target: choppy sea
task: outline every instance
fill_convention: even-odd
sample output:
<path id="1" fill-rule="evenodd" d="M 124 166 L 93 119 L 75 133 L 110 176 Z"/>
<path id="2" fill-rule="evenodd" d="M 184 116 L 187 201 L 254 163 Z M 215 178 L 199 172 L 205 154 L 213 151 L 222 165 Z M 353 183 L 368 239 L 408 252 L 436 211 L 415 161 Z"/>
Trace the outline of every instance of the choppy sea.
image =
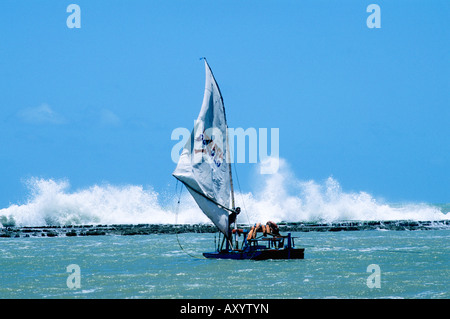
<path id="1" fill-rule="evenodd" d="M 274 260 L 260 261 L 203 259 L 201 252 L 214 250 L 214 234 L 196 234 L 192 233 L 176 234 L 126 236 L 0 238 L 0 298 L 215 298 L 281 298 L 286 299 L 311 298 L 450 298 L 450 229 L 411 231 L 371 231 L 294 233 L 296 245 L 306 248 L 304 260 Z"/>

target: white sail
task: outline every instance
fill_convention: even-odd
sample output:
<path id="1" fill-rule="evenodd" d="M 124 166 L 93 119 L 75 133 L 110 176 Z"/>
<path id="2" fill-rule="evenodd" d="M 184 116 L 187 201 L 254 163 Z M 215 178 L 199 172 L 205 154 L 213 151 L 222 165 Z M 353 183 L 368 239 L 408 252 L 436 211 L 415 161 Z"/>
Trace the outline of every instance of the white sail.
<path id="1" fill-rule="evenodd" d="M 183 149 L 178 163 L 173 175 L 185 185 L 201 209 L 219 229 L 223 234 L 228 235 L 228 217 L 230 208 L 231 180 L 231 174 L 228 156 L 227 126 L 223 101 L 220 91 L 209 66 L 205 58 L 206 77 L 204 97 L 201 109 L 190 137 Z"/>

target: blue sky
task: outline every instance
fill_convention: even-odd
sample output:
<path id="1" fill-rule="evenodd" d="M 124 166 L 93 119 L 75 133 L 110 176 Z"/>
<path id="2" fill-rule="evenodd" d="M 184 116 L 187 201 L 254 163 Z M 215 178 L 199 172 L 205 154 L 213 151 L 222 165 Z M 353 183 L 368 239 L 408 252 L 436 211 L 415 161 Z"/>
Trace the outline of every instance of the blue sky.
<path id="1" fill-rule="evenodd" d="M 332 175 L 346 191 L 364 191 L 392 202 L 420 202 L 441 203 L 450 201 L 450 44 L 449 1 L 217 1 L 60 1 L 18 1 L 2 0 L 0 4 L 0 208 L 25 201 L 29 193 L 23 182 L 32 177 L 69 180 L 73 190 L 104 183 L 144 185 L 161 193 L 174 191 L 175 181 L 171 174 L 175 166 L 170 157 L 172 147 L 171 132 L 178 127 L 191 128 L 201 106 L 204 86 L 204 67 L 199 58 L 206 55 L 223 94 L 230 127 L 280 128 L 280 156 L 286 159 L 297 179 L 322 181 Z M 237 164 L 242 191 L 253 191 L 255 164 Z M 381 10 L 381 29 L 371 29 L 366 26 L 367 5 L 377 3 Z M 81 7 L 81 29 L 68 29 L 66 7 L 73 2 Z"/>

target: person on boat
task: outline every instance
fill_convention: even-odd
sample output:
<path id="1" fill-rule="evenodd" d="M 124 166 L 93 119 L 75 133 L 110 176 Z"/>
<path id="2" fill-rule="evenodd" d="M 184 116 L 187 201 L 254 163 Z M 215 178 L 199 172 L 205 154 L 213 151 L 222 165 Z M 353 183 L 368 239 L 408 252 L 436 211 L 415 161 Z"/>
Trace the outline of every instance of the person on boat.
<path id="1" fill-rule="evenodd" d="M 239 215 L 240 211 L 241 211 L 240 207 L 237 207 L 234 212 L 233 211 L 230 215 L 229 213 L 229 226 L 230 226 L 234 223 L 235 223 L 237 215 Z"/>
<path id="2" fill-rule="evenodd" d="M 256 234 L 257 232 L 262 230 L 261 223 L 256 223 L 251 229 L 248 234 L 247 239 L 247 240 L 254 239 L 256 238 Z"/>
<path id="3" fill-rule="evenodd" d="M 268 221 L 266 224 L 266 232 L 271 234 L 275 236 L 280 236 L 279 228 L 277 224 L 271 221 Z"/>
<path id="4" fill-rule="evenodd" d="M 228 219 L 228 237 L 231 238 L 231 234 L 233 234 L 235 233 L 235 229 L 233 229 L 232 230 L 231 225 L 236 222 L 237 214 L 238 216 L 241 210 L 240 207 L 237 207 L 233 212 L 229 214 Z M 242 230 L 238 230 L 237 229 L 239 237 L 242 232 Z"/>
<path id="5" fill-rule="evenodd" d="M 279 230 L 279 228 L 276 223 L 272 222 L 273 221 L 268 221 L 265 225 L 261 225 L 261 223 L 257 223 L 253 226 L 251 228 L 248 234 L 247 239 L 248 240 L 257 238 L 256 237 L 256 233 L 258 232 L 262 232 L 264 237 L 268 234 L 274 236 L 281 236 Z"/>

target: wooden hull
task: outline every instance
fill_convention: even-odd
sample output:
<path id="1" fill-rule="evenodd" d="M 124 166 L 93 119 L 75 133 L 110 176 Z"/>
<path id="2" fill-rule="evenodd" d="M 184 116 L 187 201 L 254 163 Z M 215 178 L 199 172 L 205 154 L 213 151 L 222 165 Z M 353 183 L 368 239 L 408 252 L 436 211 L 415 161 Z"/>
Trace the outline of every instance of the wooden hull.
<path id="1" fill-rule="evenodd" d="M 248 250 L 244 251 L 240 250 L 226 250 L 207 253 L 203 253 L 203 256 L 207 258 L 224 259 L 236 259 L 257 260 L 280 259 L 304 259 L 304 248 L 291 248 L 289 249 L 266 249 Z"/>

